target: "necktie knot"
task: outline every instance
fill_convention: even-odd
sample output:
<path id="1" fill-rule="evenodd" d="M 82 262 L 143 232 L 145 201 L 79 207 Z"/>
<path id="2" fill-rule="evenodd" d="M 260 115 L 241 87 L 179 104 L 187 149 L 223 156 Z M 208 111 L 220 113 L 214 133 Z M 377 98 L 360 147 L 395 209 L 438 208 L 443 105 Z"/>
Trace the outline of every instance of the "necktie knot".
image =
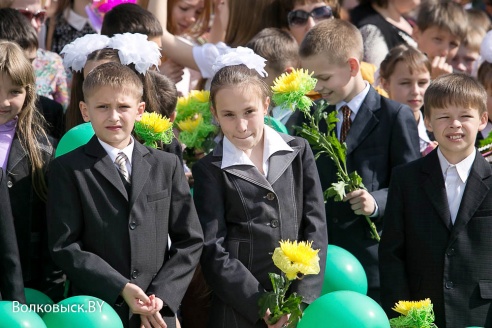
<path id="1" fill-rule="evenodd" d="M 351 113 L 351 109 L 347 106 L 345 105 L 340 108 L 341 112 L 342 110 L 343 119 L 341 129 L 340 138 L 340 142 L 345 142 L 347 135 L 351 125 L 351 118 L 350 120 Z"/>
<path id="2" fill-rule="evenodd" d="M 115 163 L 119 171 L 127 182 L 130 183 L 130 176 L 126 166 L 126 163 L 128 159 L 126 155 L 122 152 L 119 152 L 115 160 Z"/>

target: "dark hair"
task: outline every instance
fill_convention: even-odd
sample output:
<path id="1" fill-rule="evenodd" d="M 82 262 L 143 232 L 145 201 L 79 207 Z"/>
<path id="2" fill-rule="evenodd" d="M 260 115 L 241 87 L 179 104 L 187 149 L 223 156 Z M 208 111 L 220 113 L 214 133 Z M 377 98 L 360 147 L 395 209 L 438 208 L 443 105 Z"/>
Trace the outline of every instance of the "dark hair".
<path id="1" fill-rule="evenodd" d="M 0 11 L 0 39 L 16 42 L 23 50 L 35 50 L 39 47 L 37 34 L 34 28 L 28 20 L 18 10 L 10 8 L 2 8 Z"/>
<path id="2" fill-rule="evenodd" d="M 386 8 L 388 6 L 389 0 L 359 0 L 359 3 L 360 5 L 369 3 L 371 4 L 375 4 L 380 7 Z"/>
<path id="3" fill-rule="evenodd" d="M 416 22 L 418 29 L 422 32 L 434 26 L 448 31 L 454 36 L 458 37 L 461 41 L 465 38 L 467 31 L 468 18 L 466 12 L 460 5 L 453 1 L 448 0 L 435 1 L 437 2 L 430 1 L 421 5 Z"/>
<path id="4" fill-rule="evenodd" d="M 433 108 L 445 108 L 451 105 L 455 105 L 477 109 L 480 115 L 487 111 L 487 94 L 484 88 L 476 79 L 465 73 L 454 73 L 440 76 L 431 82 L 424 95 L 424 117 L 430 117 Z"/>
<path id="5" fill-rule="evenodd" d="M 246 47 L 251 48 L 254 52 L 267 60 L 266 65 L 274 70 L 275 72 L 280 73 L 284 71 L 286 67 L 291 66 L 297 67 L 300 61 L 298 53 L 299 47 L 294 37 L 288 32 L 279 28 L 265 28 L 253 37 L 246 45 Z"/>
<path id="6" fill-rule="evenodd" d="M 164 75 L 156 71 L 147 72 L 154 87 L 157 96 L 157 100 L 158 108 L 150 108 L 146 105 L 146 111 L 152 112 L 156 112 L 160 114 L 169 118 L 175 112 L 177 101 L 178 93 L 175 84 L 168 78 Z"/>
<path id="7" fill-rule="evenodd" d="M 244 63 L 239 65 L 226 66 L 220 69 L 214 76 L 211 82 L 210 93 L 210 100 L 212 105 L 215 109 L 215 99 L 218 92 L 222 89 L 228 87 L 237 87 L 239 86 L 243 88 L 250 87 L 256 88 L 262 97 L 266 98 L 270 96 L 270 89 L 258 73 L 253 69 L 249 69 Z"/>
<path id="8" fill-rule="evenodd" d="M 106 86 L 113 88 L 123 88 L 127 91 L 132 94 L 140 101 L 143 94 L 143 85 L 141 80 L 133 70 L 127 66 L 116 62 L 107 62 L 96 67 L 88 74 L 83 83 L 83 92 L 86 99 L 90 97 L 94 91 Z"/>
<path id="9" fill-rule="evenodd" d="M 159 21 L 152 13 L 138 5 L 130 3 L 123 3 L 113 8 L 104 15 L 101 31 L 102 35 L 112 36 L 116 34 L 125 33 L 138 33 L 146 35 L 149 37 L 159 37 L 163 35 L 163 30 Z"/>

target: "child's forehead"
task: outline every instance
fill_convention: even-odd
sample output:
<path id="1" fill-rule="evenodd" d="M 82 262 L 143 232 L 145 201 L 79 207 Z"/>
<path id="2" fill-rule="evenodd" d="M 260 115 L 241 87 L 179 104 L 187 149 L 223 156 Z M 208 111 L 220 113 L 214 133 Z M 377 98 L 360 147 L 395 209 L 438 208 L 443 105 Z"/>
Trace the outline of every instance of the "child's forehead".
<path id="1" fill-rule="evenodd" d="M 432 25 L 422 32 L 422 36 L 425 37 L 432 37 L 437 35 L 453 39 L 459 40 L 460 38 L 456 35 L 453 34 L 448 28 L 437 25 Z"/>
<path id="2" fill-rule="evenodd" d="M 88 98 L 93 100 L 104 99 L 110 99 L 114 98 L 114 99 L 123 97 L 127 99 L 127 100 L 134 99 L 138 101 L 141 100 L 134 88 L 127 86 L 102 85 L 100 85 L 94 88 Z"/>

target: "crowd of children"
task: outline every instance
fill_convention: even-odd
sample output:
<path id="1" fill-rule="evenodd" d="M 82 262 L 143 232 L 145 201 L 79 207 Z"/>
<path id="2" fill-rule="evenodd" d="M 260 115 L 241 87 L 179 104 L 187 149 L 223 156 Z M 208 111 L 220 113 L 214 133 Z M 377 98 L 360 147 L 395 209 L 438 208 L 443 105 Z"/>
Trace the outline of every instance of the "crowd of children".
<path id="1" fill-rule="evenodd" d="M 480 151 L 492 149 L 492 35 L 491 29 L 492 1 L 412 0 L 360 0 L 357 4 L 336 0 L 152 0 L 121 4 L 106 12 L 99 27 L 91 16 L 97 11 L 90 0 L 0 0 L 0 299 L 25 302 L 24 287 L 40 290 L 56 301 L 71 295 L 94 295 L 112 306 L 126 327 L 286 327 L 292 318 L 285 313 L 276 324 L 269 324 L 270 310 L 259 312 L 259 298 L 272 289 L 269 272 L 279 272 L 270 255 L 281 240 L 306 241 L 319 251 L 321 273 L 294 281 L 289 291 L 303 295 L 303 309 L 320 296 L 329 243 L 346 249 L 360 261 L 368 278 L 368 296 L 380 304 L 390 318 L 399 315 L 391 309 L 397 301 L 431 299 L 437 327 L 492 326 L 491 263 L 492 167 Z M 335 136 L 346 145 L 347 172 L 358 172 L 365 188 L 347 193 L 340 203 L 324 197 L 323 191 L 338 181 L 338 169 L 331 158 L 297 135 L 296 127 L 308 122 L 299 110 L 273 103 L 271 89 L 277 76 L 305 68 L 317 81 L 309 95 L 326 101 L 325 113 L 336 115 Z M 151 148 L 133 132 L 144 113 L 158 113 L 174 122 L 178 97 L 193 89 L 209 89 L 212 118 L 219 132 L 212 147 L 188 169 L 179 137 Z M 55 159 L 56 144 L 68 130 L 89 121 L 95 133 L 88 143 Z M 289 134 L 279 133 L 268 124 L 271 115 Z M 371 237 L 365 217 L 375 225 L 380 242 Z M 319 131 L 329 133 L 330 126 L 320 120 Z"/>

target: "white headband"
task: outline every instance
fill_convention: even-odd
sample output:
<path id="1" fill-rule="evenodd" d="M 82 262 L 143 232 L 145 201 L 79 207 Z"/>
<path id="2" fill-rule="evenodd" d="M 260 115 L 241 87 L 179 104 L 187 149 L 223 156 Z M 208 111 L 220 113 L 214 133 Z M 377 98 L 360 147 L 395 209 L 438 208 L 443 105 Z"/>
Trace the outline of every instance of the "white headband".
<path id="1" fill-rule="evenodd" d="M 153 66 L 158 67 L 161 54 L 157 44 L 147 40 L 147 35 L 136 33 L 125 33 L 123 34 L 117 34 L 110 38 L 106 36 L 97 34 L 88 34 L 75 40 L 71 43 L 65 46 L 61 52 L 63 55 L 63 63 L 66 69 L 71 69 L 75 71 L 82 71 L 86 63 L 88 55 L 97 50 L 105 48 L 118 50 L 119 59 L 123 65 L 134 64 L 136 70 L 140 73 L 145 75 L 146 71 Z"/>
<path id="2" fill-rule="evenodd" d="M 266 59 L 256 54 L 252 49 L 244 47 L 230 48 L 225 54 L 218 56 L 213 65 L 212 68 L 215 73 L 222 68 L 228 66 L 244 64 L 246 66 L 250 69 L 256 70 L 260 76 L 265 77 L 269 75 L 264 68 Z"/>

